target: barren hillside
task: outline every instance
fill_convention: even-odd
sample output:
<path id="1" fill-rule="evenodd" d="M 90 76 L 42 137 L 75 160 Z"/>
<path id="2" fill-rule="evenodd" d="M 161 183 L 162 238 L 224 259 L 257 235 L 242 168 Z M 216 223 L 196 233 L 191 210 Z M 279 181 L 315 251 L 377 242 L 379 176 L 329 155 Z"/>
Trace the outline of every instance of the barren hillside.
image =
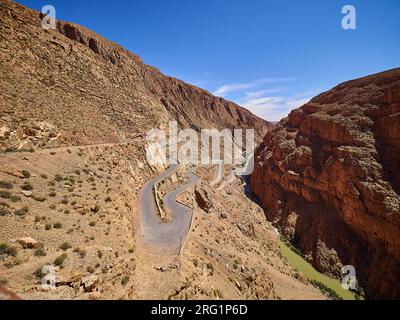
<path id="1" fill-rule="evenodd" d="M 0 147 L 4 150 L 27 149 L 48 146 L 74 145 L 105 142 L 117 142 L 159 126 L 163 127 L 171 120 L 176 120 L 182 127 L 203 128 L 255 128 L 258 141 L 262 138 L 268 127 L 268 123 L 233 103 L 214 96 L 204 90 L 164 75 L 153 67 L 144 64 L 140 58 L 123 48 L 80 26 L 70 23 L 58 21 L 56 30 L 44 30 L 41 25 L 41 17 L 40 13 L 7 0 L 0 3 L 0 88 L 1 136 Z"/>

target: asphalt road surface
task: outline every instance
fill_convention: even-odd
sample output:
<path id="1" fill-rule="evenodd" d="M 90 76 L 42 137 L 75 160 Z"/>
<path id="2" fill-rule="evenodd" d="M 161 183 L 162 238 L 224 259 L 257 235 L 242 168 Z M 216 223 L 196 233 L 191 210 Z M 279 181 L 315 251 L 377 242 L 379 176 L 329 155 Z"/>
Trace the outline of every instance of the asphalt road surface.
<path id="1" fill-rule="evenodd" d="M 140 197 L 141 205 L 141 232 L 144 243 L 166 254 L 178 254 L 190 230 L 191 221 L 193 213 L 192 209 L 176 201 L 176 197 L 181 193 L 185 192 L 190 187 L 197 183 L 198 177 L 190 171 L 188 173 L 188 181 L 184 184 L 164 196 L 163 201 L 165 207 L 170 214 L 170 221 L 166 224 L 160 219 L 154 195 L 153 188 L 156 183 L 172 175 L 177 170 L 177 165 L 171 165 L 167 170 L 155 178 L 147 182 L 142 188 Z"/>

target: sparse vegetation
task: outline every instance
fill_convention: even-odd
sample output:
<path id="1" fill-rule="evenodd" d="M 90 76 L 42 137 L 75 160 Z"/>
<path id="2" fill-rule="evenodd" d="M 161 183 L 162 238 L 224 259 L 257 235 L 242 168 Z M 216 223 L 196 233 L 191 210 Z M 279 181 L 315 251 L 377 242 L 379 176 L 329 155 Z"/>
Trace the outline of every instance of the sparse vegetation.
<path id="1" fill-rule="evenodd" d="M 95 270 L 92 266 L 88 266 L 87 268 L 87 272 L 92 273 L 96 272 L 95 271 Z"/>
<path id="2" fill-rule="evenodd" d="M 73 252 L 78 254 L 81 258 L 84 258 L 86 255 L 86 250 L 82 249 L 78 247 L 74 249 Z"/>
<path id="3" fill-rule="evenodd" d="M 337 293 L 337 292 L 332 289 L 324 284 L 316 280 L 310 280 L 310 283 L 314 286 L 320 289 L 321 292 L 327 295 L 330 299 L 335 300 L 343 300 Z"/>
<path id="4" fill-rule="evenodd" d="M 1 278 L 0 281 L 0 286 L 5 287 L 8 285 L 8 280 L 4 278 Z"/>
<path id="5" fill-rule="evenodd" d="M 55 191 L 51 191 L 49 194 L 50 197 L 55 197 L 56 196 L 56 192 Z"/>
<path id="6" fill-rule="evenodd" d="M 0 216 L 4 216 L 12 213 L 11 212 L 7 207 L 1 207 L 0 210 Z"/>
<path id="7" fill-rule="evenodd" d="M 53 224 L 53 227 L 56 229 L 61 229 L 62 227 L 62 223 L 61 222 L 57 222 Z"/>
<path id="8" fill-rule="evenodd" d="M 38 267 L 40 268 L 37 268 L 33 274 L 37 279 L 41 280 L 41 279 L 47 274 L 43 273 L 43 267 Z"/>
<path id="9" fill-rule="evenodd" d="M 95 227 L 96 226 L 96 222 L 95 221 L 91 221 L 89 224 L 90 227 Z"/>
<path id="10" fill-rule="evenodd" d="M 206 265 L 207 267 L 211 272 L 212 275 L 214 271 L 214 267 L 212 263 L 207 263 Z"/>
<path id="11" fill-rule="evenodd" d="M 21 197 L 17 195 L 12 195 L 10 199 L 11 201 L 15 203 L 21 201 Z"/>
<path id="12" fill-rule="evenodd" d="M 49 177 L 45 174 L 41 174 L 41 176 L 40 174 L 41 178 L 47 180 L 48 178 Z"/>
<path id="13" fill-rule="evenodd" d="M 22 189 L 26 191 L 30 191 L 34 189 L 34 188 L 31 183 L 27 182 L 26 182 L 21 186 L 21 190 Z"/>
<path id="14" fill-rule="evenodd" d="M 35 195 L 31 197 L 34 199 L 34 200 L 39 202 L 43 202 L 47 200 L 46 197 Z"/>
<path id="15" fill-rule="evenodd" d="M 24 216 L 29 212 L 29 208 L 26 206 L 25 207 L 18 209 L 14 211 L 14 214 L 18 216 Z"/>
<path id="16" fill-rule="evenodd" d="M 95 181 L 94 177 L 90 177 L 86 180 L 90 183 L 93 183 Z"/>
<path id="17" fill-rule="evenodd" d="M 55 177 L 55 181 L 59 182 L 64 180 L 63 176 L 59 174 L 56 174 Z"/>
<path id="18" fill-rule="evenodd" d="M 46 223 L 45 226 L 45 230 L 49 231 L 50 230 L 52 229 L 52 224 L 50 223 Z"/>
<path id="19" fill-rule="evenodd" d="M 21 173 L 23 177 L 24 178 L 26 179 L 31 177 L 31 176 L 30 172 L 26 170 L 22 170 Z"/>
<path id="20" fill-rule="evenodd" d="M 65 253 L 55 259 L 54 264 L 57 266 L 62 266 L 67 258 L 67 254 Z"/>
<path id="21" fill-rule="evenodd" d="M 130 277 L 126 275 L 126 276 L 123 277 L 121 281 L 121 284 L 125 286 L 129 281 Z"/>
<path id="22" fill-rule="evenodd" d="M 37 244 L 36 251 L 35 249 L 34 255 L 39 257 L 46 256 L 46 252 L 43 244 L 42 243 L 38 243 L 40 244 Z"/>
<path id="23" fill-rule="evenodd" d="M 13 183 L 9 181 L 1 180 L 0 181 L 0 188 L 5 189 L 13 189 Z"/>
<path id="24" fill-rule="evenodd" d="M 13 194 L 9 191 L 5 190 L 0 190 L 0 197 L 6 199 L 10 199 L 12 195 Z"/>
<path id="25" fill-rule="evenodd" d="M 0 242 L 0 256 L 2 255 L 6 255 L 16 257 L 17 255 L 17 251 L 16 247 L 15 247 L 3 242 Z"/>
<path id="26" fill-rule="evenodd" d="M 61 250 L 65 251 L 73 247 L 67 242 L 64 242 L 60 247 Z"/>

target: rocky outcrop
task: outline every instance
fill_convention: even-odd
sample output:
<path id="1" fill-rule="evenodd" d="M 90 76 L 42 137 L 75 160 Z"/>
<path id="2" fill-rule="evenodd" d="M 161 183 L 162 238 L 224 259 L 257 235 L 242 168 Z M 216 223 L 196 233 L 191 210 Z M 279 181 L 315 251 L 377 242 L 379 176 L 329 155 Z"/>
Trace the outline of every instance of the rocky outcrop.
<path id="1" fill-rule="evenodd" d="M 206 189 L 202 186 L 197 186 L 195 189 L 195 197 L 198 207 L 207 212 L 208 214 L 213 206 L 211 198 Z"/>
<path id="2" fill-rule="evenodd" d="M 0 288 L 0 301 L 5 300 L 21 300 L 21 298 L 17 296 L 17 295 L 5 288 L 1 287 Z"/>
<path id="3" fill-rule="evenodd" d="M 36 247 L 38 243 L 36 240 L 30 237 L 26 237 L 24 238 L 18 239 L 17 242 L 25 249 L 32 249 Z"/>
<path id="4" fill-rule="evenodd" d="M 166 128 L 169 121 L 176 120 L 182 128 L 254 128 L 256 137 L 260 142 L 270 124 L 235 104 L 213 95 L 204 90 L 163 74 L 153 67 L 147 65 L 137 56 L 118 45 L 76 24 L 58 21 L 56 30 L 43 30 L 41 23 L 44 14 L 28 9 L 9 0 L 0 1 L 0 129 L 0 148 L 14 150 L 49 147 L 42 136 L 29 136 L 22 127 L 29 121 L 37 123 L 46 123 L 57 129 L 57 142 L 51 138 L 50 144 L 60 146 L 116 142 L 145 133 L 150 129 L 159 127 Z"/>
<path id="5" fill-rule="evenodd" d="M 369 296 L 383 298 L 400 298 L 400 287 L 398 283 L 400 276 L 400 164 L 400 68 L 385 72 L 344 83 L 316 97 L 302 107 L 293 111 L 267 134 L 256 153 L 256 166 L 250 180 L 251 189 L 262 201 L 267 216 L 313 263 L 318 270 L 339 277 L 342 264 L 355 266 L 359 280 Z"/>

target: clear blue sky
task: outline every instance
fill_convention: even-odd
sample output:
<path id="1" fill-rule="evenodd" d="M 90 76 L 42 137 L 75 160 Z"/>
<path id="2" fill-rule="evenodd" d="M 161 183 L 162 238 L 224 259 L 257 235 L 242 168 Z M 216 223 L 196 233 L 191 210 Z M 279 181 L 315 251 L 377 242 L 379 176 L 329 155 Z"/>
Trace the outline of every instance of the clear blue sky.
<path id="1" fill-rule="evenodd" d="M 163 72 L 199 86 L 247 107 L 256 114 L 270 120 L 278 120 L 288 114 L 289 110 L 297 106 L 316 94 L 344 81 L 400 66 L 400 0 L 250 0 L 246 1 L 222 0 L 200 0 L 196 1 L 180 0 L 138 1 L 118 0 L 110 1 L 44 0 L 19 0 L 19 2 L 39 11 L 43 5 L 52 4 L 57 8 L 57 19 L 71 21 L 82 25 L 122 45 L 141 57 L 145 62 L 158 68 Z M 342 6 L 352 4 L 357 10 L 357 30 L 345 30 L 341 28 Z"/>

